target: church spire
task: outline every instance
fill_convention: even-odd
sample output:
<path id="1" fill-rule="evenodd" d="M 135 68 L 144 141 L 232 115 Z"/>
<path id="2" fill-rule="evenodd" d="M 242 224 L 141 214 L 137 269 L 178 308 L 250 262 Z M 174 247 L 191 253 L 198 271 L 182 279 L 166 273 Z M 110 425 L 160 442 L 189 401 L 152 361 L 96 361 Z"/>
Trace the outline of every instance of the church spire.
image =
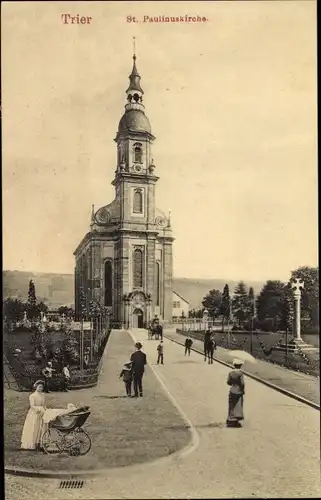
<path id="1" fill-rule="evenodd" d="M 133 101 L 139 103 L 137 102 L 142 102 L 142 96 L 144 93 L 142 88 L 141 87 L 140 82 L 141 78 L 138 72 L 136 64 L 136 59 L 137 59 L 135 51 L 135 37 L 133 37 L 133 46 L 134 50 L 133 57 L 133 66 L 131 74 L 129 76 L 130 83 L 128 88 L 126 92 L 127 94 L 128 101 L 131 102 L 133 98 Z"/>

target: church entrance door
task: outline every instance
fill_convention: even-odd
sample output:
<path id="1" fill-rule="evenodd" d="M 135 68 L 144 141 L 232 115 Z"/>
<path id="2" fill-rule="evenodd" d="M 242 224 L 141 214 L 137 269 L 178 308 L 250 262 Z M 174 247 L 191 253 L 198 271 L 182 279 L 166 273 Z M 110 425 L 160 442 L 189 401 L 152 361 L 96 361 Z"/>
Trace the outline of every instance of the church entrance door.
<path id="1" fill-rule="evenodd" d="M 141 309 L 137 309 L 137 307 L 133 312 L 133 327 L 136 328 L 144 328 L 144 319 L 143 312 Z"/>

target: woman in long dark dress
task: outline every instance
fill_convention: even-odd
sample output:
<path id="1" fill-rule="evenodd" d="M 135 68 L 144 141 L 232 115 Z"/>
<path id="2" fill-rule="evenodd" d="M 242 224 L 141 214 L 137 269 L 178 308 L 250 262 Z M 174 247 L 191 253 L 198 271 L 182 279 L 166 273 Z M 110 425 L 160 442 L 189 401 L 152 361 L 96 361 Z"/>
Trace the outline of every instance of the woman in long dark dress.
<path id="1" fill-rule="evenodd" d="M 228 403 L 228 415 L 226 423 L 228 427 L 241 427 L 240 421 L 244 420 L 243 409 L 243 401 L 245 390 L 244 376 L 240 369 L 243 364 L 244 363 L 240 360 L 235 359 L 233 362 L 234 369 L 230 372 L 228 376 L 227 383 L 231 387 L 229 392 Z"/>

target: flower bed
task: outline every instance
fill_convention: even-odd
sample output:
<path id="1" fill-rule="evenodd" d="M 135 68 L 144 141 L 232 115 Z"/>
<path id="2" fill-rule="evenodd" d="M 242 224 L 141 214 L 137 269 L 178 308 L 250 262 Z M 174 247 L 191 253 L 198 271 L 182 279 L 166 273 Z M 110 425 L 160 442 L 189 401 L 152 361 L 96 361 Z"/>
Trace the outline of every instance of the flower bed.
<path id="1" fill-rule="evenodd" d="M 41 358 L 41 363 L 37 365 L 33 347 L 31 343 L 31 336 L 34 333 L 24 331 L 16 334 L 13 332 L 6 336 L 4 344 L 4 350 L 8 360 L 12 368 L 13 373 L 22 390 L 30 390 L 34 382 L 39 378 L 43 378 L 42 371 L 46 358 Z M 103 339 L 99 348 L 88 368 L 83 370 L 79 370 L 79 362 L 77 358 L 77 364 L 70 364 L 70 372 L 71 376 L 70 385 L 71 389 L 86 387 L 91 387 L 97 384 L 99 375 L 101 358 L 110 334 L 110 329 Z M 52 390 L 61 390 L 63 385 L 63 380 L 61 372 L 61 366 L 57 366 L 57 373 L 54 372 L 51 382 Z M 20 349 L 21 353 L 15 354 L 16 348 Z"/>

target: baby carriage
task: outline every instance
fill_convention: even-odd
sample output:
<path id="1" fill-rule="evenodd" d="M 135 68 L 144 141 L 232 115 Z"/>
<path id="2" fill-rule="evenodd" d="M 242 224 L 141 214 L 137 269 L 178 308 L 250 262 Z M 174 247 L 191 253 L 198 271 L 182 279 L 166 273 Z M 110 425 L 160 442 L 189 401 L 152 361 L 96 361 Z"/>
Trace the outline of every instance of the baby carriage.
<path id="1" fill-rule="evenodd" d="M 48 427 L 43 436 L 42 441 L 43 450 L 49 454 L 56 453 L 66 453 L 72 456 L 84 455 L 88 453 L 91 448 L 91 440 L 87 432 L 82 429 L 82 427 L 88 418 L 91 412 L 89 406 L 84 406 L 62 414 L 53 419 L 48 423 Z"/>

